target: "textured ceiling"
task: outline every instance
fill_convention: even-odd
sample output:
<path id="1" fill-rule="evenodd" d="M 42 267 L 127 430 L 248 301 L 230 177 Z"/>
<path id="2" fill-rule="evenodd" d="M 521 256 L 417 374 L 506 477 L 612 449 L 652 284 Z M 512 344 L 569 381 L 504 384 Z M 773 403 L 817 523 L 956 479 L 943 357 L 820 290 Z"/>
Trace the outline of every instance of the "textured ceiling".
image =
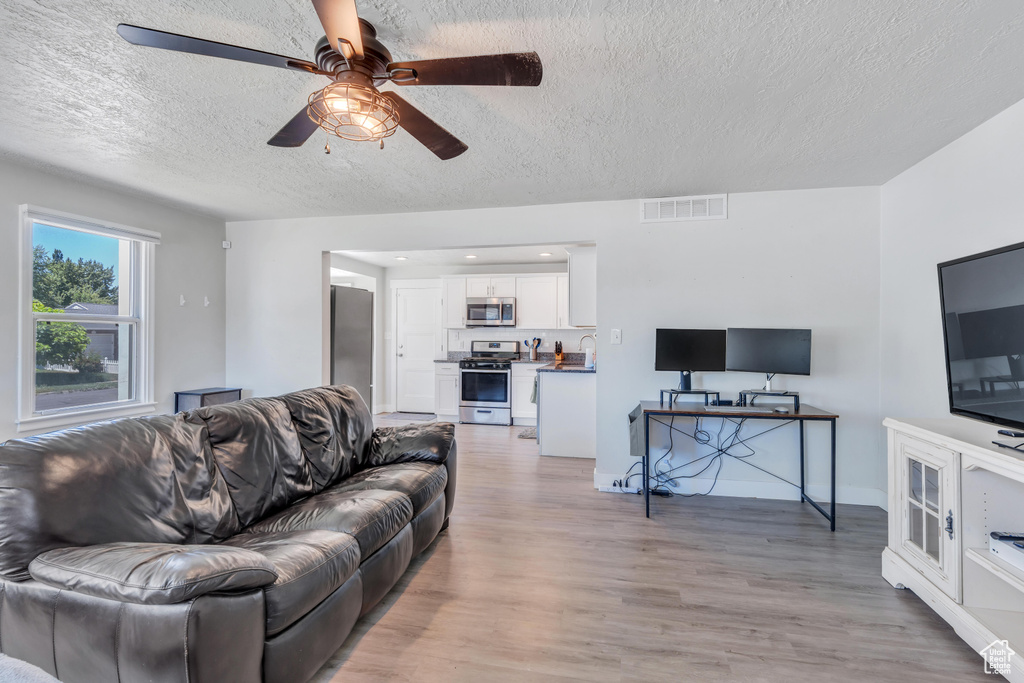
<path id="1" fill-rule="evenodd" d="M 1014 0 L 937 1 L 903 0 L 632 0 L 358 0 L 359 13 L 374 24 L 397 60 L 536 50 L 544 61 L 544 83 L 538 88 L 405 87 L 403 95 L 469 145 L 468 153 L 443 163 L 401 130 L 380 151 L 373 144 L 336 141 L 329 157 L 321 152 L 326 136 L 316 135 L 301 149 L 279 149 L 264 144 L 326 80 L 297 72 L 136 47 L 115 35 L 119 21 L 310 59 L 321 29 L 309 0 L 79 0 L 5 0 L 0 6 L 0 156 L 81 177 L 230 219 L 396 212 L 745 191 L 881 184 L 1024 96 L 1024 4 Z"/>

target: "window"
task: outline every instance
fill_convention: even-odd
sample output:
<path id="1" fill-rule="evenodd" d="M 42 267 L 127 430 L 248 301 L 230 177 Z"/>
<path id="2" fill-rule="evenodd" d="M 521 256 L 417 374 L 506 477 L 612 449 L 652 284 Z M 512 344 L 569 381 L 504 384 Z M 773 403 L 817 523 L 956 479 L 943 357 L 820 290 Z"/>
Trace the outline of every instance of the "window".
<path id="1" fill-rule="evenodd" d="M 152 410 L 151 262 L 159 234 L 22 205 L 22 254 L 20 398 L 19 429 L 41 429 Z"/>

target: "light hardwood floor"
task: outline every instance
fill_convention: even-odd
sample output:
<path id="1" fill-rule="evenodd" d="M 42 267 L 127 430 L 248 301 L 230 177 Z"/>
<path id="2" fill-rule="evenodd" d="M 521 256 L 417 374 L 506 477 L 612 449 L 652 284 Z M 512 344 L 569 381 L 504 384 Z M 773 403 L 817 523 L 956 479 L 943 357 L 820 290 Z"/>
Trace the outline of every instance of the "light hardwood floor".
<path id="1" fill-rule="evenodd" d="M 515 439 L 516 430 L 492 426 L 458 425 L 459 481 L 451 526 L 413 564 L 394 590 L 361 623 L 314 680 L 318 683 L 380 681 L 450 682 L 558 681 L 993 681 L 982 672 L 982 659 L 910 591 L 896 591 L 880 577 L 880 554 L 886 539 L 886 516 L 878 507 L 839 506 L 836 534 L 811 507 L 795 502 L 716 497 L 652 499 L 653 518 L 643 518 L 642 498 L 593 490 L 593 459 L 539 458 L 535 442 Z"/>

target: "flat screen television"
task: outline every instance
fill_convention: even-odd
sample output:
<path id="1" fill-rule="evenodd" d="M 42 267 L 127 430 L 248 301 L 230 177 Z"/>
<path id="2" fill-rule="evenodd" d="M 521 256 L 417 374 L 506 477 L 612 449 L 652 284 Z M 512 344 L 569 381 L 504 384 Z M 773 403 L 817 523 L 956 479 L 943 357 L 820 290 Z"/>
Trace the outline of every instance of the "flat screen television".
<path id="1" fill-rule="evenodd" d="M 770 389 L 770 378 L 776 374 L 801 375 L 810 375 L 811 347 L 811 329 L 801 329 L 728 328 L 726 369 L 730 371 L 741 371 L 767 374 L 769 383 L 765 387 Z"/>
<path id="2" fill-rule="evenodd" d="M 680 371 L 680 390 L 690 390 L 690 373 L 698 371 L 724 371 L 726 367 L 726 330 L 686 329 L 666 329 L 658 328 L 656 334 L 655 371 Z"/>
<path id="3" fill-rule="evenodd" d="M 1024 242 L 939 264 L 938 270 L 950 413 L 1015 428 L 1024 428 Z"/>

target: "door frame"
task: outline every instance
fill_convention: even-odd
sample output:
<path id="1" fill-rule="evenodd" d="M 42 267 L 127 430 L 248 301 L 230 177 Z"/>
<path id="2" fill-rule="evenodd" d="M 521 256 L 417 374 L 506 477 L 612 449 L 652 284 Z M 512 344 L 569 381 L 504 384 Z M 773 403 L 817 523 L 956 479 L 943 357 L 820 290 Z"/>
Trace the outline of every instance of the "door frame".
<path id="1" fill-rule="evenodd" d="M 397 279 L 389 280 L 389 293 L 388 302 L 390 309 L 387 319 L 387 327 L 385 331 L 385 340 L 387 348 L 387 360 L 385 367 L 389 397 L 387 407 L 389 412 L 397 411 L 398 389 L 397 354 L 398 322 L 398 310 L 397 301 L 399 289 L 435 289 L 439 292 L 438 307 L 435 317 L 436 322 L 435 331 L 436 337 L 439 341 L 439 348 L 435 353 L 435 359 L 443 360 L 447 359 L 447 337 L 442 316 L 443 283 L 440 277 L 432 279 Z"/>

